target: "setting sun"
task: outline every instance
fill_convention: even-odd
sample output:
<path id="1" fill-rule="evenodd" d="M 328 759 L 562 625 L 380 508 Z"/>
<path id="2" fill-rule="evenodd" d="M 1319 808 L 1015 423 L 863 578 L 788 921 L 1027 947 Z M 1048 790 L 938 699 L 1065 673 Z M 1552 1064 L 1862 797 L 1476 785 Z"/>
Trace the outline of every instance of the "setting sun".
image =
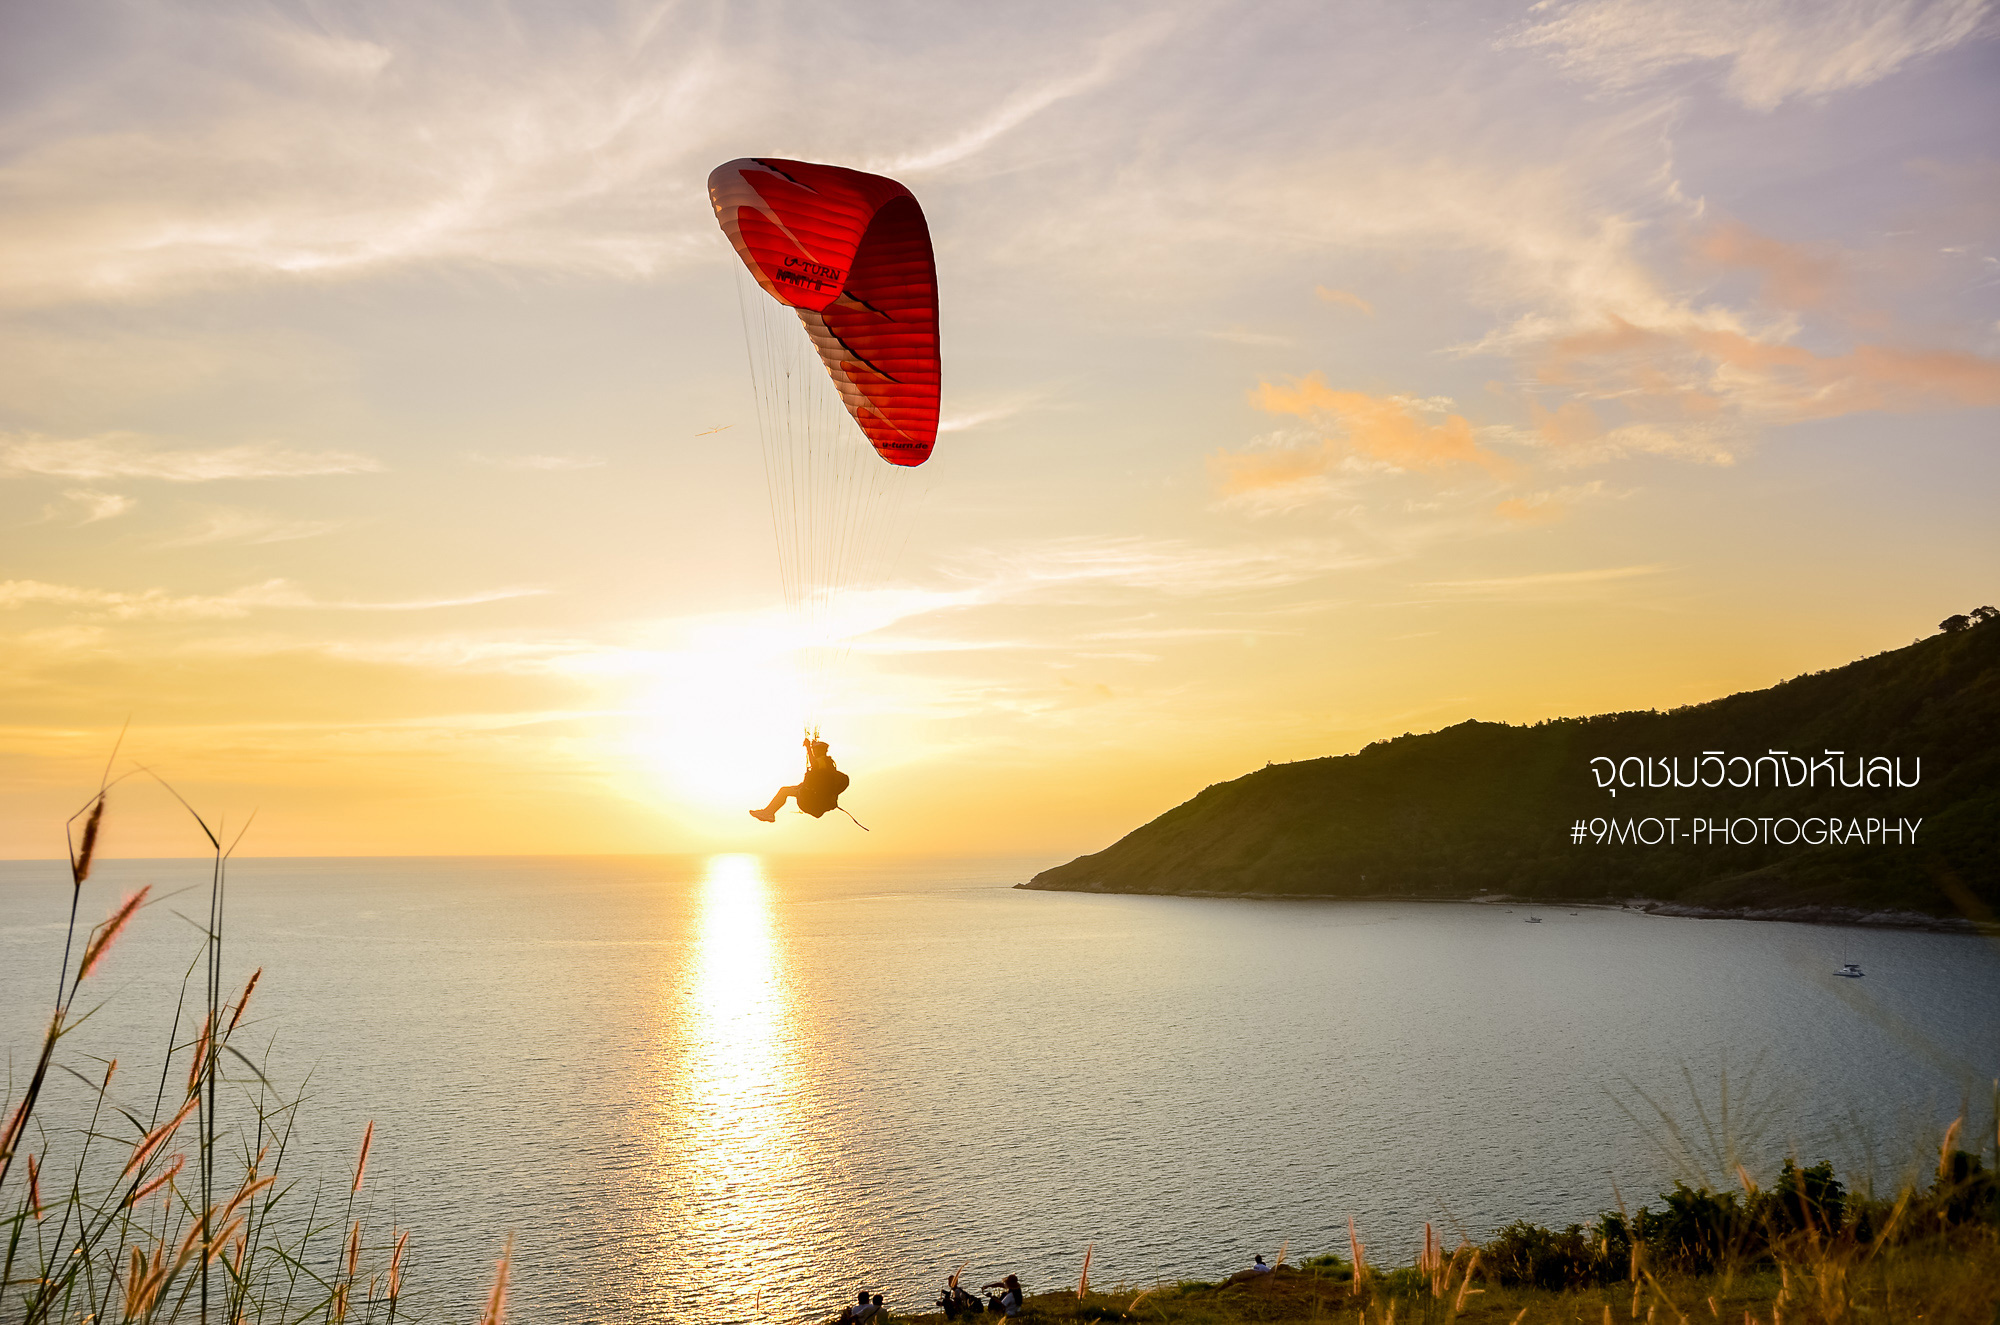
<path id="1" fill-rule="evenodd" d="M 683 650 L 658 656 L 635 691 L 628 743 L 629 752 L 653 777 L 662 793 L 706 815 L 742 814 L 747 808 L 763 803 L 777 785 L 796 780 L 804 759 L 799 747 L 804 725 L 804 701 L 788 633 L 779 626 L 752 622 L 732 631 L 708 630 Z"/>

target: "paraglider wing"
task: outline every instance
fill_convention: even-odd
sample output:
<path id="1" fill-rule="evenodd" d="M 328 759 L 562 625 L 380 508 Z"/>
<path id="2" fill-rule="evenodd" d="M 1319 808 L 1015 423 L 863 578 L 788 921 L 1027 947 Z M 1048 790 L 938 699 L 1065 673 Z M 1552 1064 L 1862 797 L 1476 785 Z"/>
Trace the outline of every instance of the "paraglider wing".
<path id="1" fill-rule="evenodd" d="M 940 370 L 935 261 L 923 212 L 908 190 L 891 179 L 843 168 L 771 158 L 744 158 L 717 167 L 708 178 L 711 200 L 722 228 L 765 293 L 796 310 L 849 412 L 880 456 L 896 466 L 920 465 L 935 445 L 939 407 Z"/>

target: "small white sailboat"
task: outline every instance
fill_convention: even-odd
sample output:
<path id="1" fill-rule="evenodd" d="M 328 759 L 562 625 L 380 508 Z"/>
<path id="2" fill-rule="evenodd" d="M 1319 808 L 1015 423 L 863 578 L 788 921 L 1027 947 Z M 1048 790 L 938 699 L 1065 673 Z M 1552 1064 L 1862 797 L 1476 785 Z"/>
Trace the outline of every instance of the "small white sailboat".
<path id="1" fill-rule="evenodd" d="M 1857 963 L 1847 963 L 1838 971 L 1834 973 L 1838 976 L 1848 978 L 1863 978 L 1864 973 Z"/>
<path id="2" fill-rule="evenodd" d="M 1542 923 L 1541 917 L 1535 916 L 1529 916 L 1524 921 L 1524 923 Z"/>

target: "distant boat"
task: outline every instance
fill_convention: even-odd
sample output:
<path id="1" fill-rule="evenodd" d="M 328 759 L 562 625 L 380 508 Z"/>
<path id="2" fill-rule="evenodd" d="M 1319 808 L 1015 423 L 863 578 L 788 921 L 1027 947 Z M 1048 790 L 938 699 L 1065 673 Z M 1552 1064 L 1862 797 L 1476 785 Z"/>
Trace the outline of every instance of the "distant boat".
<path id="1" fill-rule="evenodd" d="M 1863 978 L 1864 973 L 1858 964 L 1848 963 L 1835 973 L 1838 976 L 1849 978 Z"/>
<path id="2" fill-rule="evenodd" d="M 1524 923 L 1542 923 L 1541 918 L 1537 916 L 1530 916 L 1525 919 Z"/>

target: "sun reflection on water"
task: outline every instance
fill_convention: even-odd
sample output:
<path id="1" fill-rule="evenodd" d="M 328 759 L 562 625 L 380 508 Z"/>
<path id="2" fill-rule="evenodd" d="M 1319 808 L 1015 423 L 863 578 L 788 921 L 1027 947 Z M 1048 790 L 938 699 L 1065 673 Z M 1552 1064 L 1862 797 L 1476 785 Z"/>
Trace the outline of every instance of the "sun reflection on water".
<path id="1" fill-rule="evenodd" d="M 777 1043 L 784 1011 L 784 992 L 776 968 L 769 903 L 757 856 L 723 855 L 711 858 L 702 887 L 694 976 L 695 1032 L 710 1068 L 706 1082 L 711 1103 L 743 1104 L 746 1092 L 759 1091 L 777 1064 Z"/>
<path id="2" fill-rule="evenodd" d="M 661 1172 L 671 1175 L 667 1221 L 676 1261 L 702 1263 L 719 1274 L 707 1278 L 701 1315 L 713 1318 L 722 1298 L 734 1299 L 723 1313 L 738 1320 L 765 1315 L 774 1292 L 803 1269 L 786 1263 L 785 1251 L 823 1222 L 814 1209 L 811 1151 L 803 1118 L 792 1004 L 769 885 L 755 855 L 724 855 L 711 858 L 694 898 L 691 958 L 672 1016 L 670 1035 L 677 1044 L 665 1090 L 667 1108 L 657 1139 Z"/>

